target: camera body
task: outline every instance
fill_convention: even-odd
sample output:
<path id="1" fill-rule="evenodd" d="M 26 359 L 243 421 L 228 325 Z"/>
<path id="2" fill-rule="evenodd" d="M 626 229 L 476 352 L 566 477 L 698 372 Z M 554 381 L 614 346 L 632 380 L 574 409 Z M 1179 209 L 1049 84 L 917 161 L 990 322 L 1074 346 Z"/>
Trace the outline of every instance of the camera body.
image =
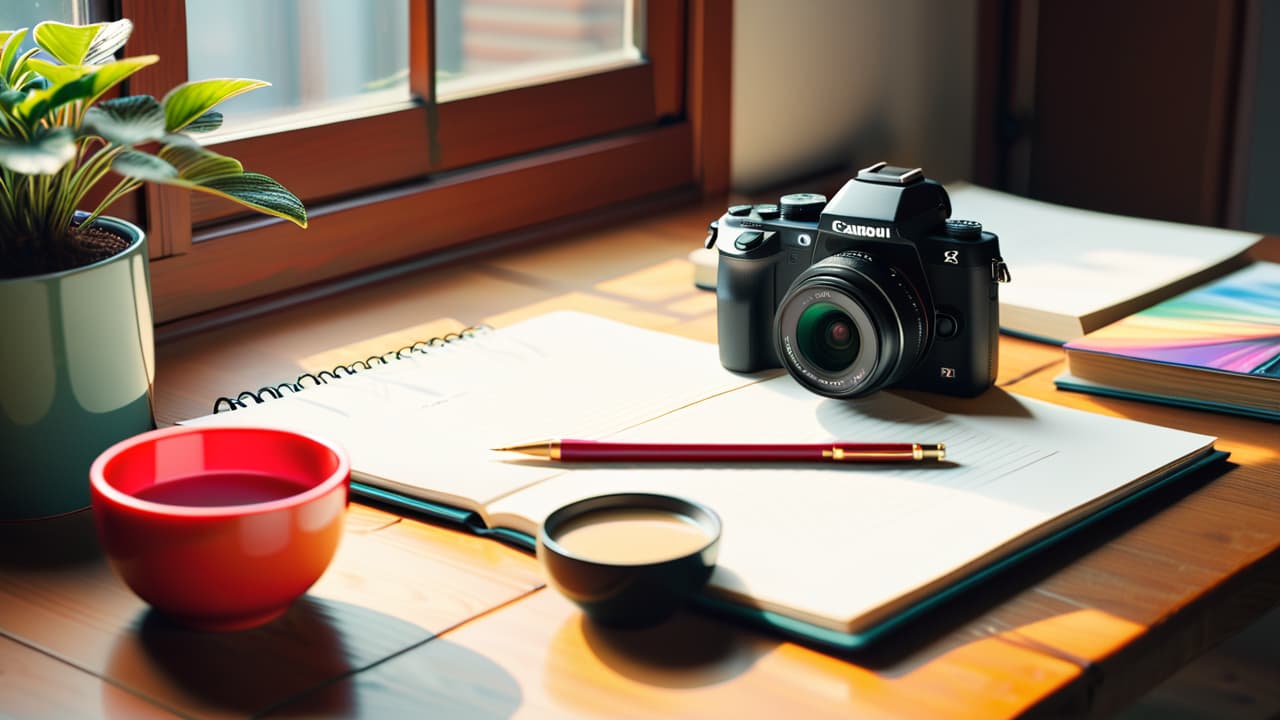
<path id="1" fill-rule="evenodd" d="M 1008 271 L 999 255 L 998 238 L 973 220 L 948 220 L 951 210 L 946 190 L 919 170 L 877 164 L 860 171 L 830 200 L 811 192 L 783 196 L 777 205 L 734 205 L 712 225 L 708 241 L 718 249 L 717 307 L 720 359 L 726 369 L 747 372 L 782 366 L 810 390 L 831 397 L 857 397 L 891 385 L 967 397 L 991 387 L 997 371 L 998 325 L 998 284 L 1008 280 Z"/>

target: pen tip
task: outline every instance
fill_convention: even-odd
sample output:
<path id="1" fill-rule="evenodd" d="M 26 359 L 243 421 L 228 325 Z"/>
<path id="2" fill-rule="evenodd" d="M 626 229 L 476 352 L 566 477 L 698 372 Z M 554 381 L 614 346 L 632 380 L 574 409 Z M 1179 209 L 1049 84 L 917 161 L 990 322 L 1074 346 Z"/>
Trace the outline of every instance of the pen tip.
<path id="1" fill-rule="evenodd" d="M 558 459 L 558 442 L 554 440 L 541 440 L 530 442 L 507 446 L 492 448 L 493 451 L 514 452 L 541 457 L 550 457 L 554 459 Z"/>

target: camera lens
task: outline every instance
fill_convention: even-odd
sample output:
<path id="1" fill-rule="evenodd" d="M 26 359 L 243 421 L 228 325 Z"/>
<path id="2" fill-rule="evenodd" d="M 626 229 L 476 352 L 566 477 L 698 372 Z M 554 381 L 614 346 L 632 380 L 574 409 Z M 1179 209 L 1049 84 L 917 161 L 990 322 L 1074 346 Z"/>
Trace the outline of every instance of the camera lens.
<path id="1" fill-rule="evenodd" d="M 828 372 L 837 373 L 849 366 L 857 356 L 859 342 L 853 319 L 837 305 L 819 301 L 803 310 L 798 320 L 796 334 L 799 350 L 807 361 Z"/>
<path id="2" fill-rule="evenodd" d="M 775 320 L 775 338 L 778 354 L 789 373 L 808 388 L 827 397 L 847 398 L 865 395 L 898 382 L 914 368 L 923 357 L 930 341 L 932 311 L 927 311 L 925 297 L 903 272 L 866 252 L 853 251 L 825 258 L 800 274 L 780 303 Z"/>

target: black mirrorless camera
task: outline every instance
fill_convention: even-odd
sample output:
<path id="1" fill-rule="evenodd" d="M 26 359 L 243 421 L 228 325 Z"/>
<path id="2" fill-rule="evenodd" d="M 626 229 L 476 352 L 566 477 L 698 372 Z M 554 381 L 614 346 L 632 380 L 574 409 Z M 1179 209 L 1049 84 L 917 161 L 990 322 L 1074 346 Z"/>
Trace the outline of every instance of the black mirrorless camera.
<path id="1" fill-rule="evenodd" d="M 973 220 L 950 220 L 950 201 L 944 187 L 915 170 L 878 164 L 859 171 L 828 203 L 823 195 L 804 193 L 783 196 L 778 204 L 734 205 L 712 225 L 707 244 L 718 248 L 717 309 L 720 359 L 726 369 L 747 372 L 781 366 L 806 387 L 819 394 L 837 398 L 857 397 L 888 387 L 912 388 L 960 396 L 976 395 L 992 385 L 997 372 L 998 284 L 1009 279 L 995 236 Z"/>

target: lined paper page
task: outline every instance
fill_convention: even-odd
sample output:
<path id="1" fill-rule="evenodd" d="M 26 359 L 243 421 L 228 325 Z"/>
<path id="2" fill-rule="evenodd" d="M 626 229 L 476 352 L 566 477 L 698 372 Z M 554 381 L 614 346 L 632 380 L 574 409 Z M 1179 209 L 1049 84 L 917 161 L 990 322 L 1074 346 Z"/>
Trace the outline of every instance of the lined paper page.
<path id="1" fill-rule="evenodd" d="M 755 382 L 755 378 L 729 373 L 720 366 L 715 346 L 578 313 L 563 312 L 549 314 L 414 356 L 262 405 L 192 420 L 185 424 L 281 427 L 336 439 L 349 450 L 356 479 L 470 510 L 556 472 L 546 465 L 505 463 L 489 448 L 549 437 L 601 437 L 722 391 Z"/>
<path id="2" fill-rule="evenodd" d="M 784 375 L 707 401 L 620 434 L 621 439 L 640 441 L 800 442 L 843 441 L 946 442 L 948 463 L 685 467 L 601 466 L 573 470 L 497 502 L 489 508 L 490 522 L 531 532 L 553 508 L 579 498 L 613 492 L 650 491 L 689 497 L 716 509 L 725 524 L 719 563 L 711 582 L 712 591 L 844 632 L 865 626 L 1000 548 L 1058 517 L 1211 444 L 1213 438 L 1077 411 L 994 391 L 968 404 L 970 415 L 947 415 L 887 392 L 851 402 L 818 398 Z"/>

